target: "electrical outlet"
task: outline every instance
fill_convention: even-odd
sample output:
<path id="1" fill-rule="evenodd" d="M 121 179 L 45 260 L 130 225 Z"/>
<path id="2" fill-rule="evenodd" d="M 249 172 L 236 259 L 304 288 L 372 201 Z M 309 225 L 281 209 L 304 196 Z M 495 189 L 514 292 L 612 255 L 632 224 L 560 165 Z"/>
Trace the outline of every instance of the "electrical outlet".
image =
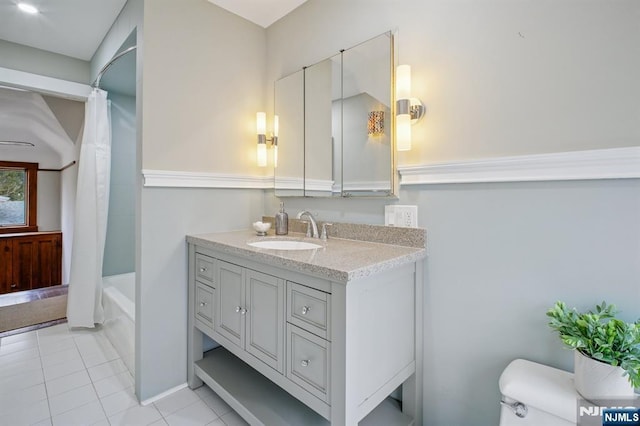
<path id="1" fill-rule="evenodd" d="M 385 208 L 385 225 L 389 226 L 406 227 L 418 227 L 417 214 L 417 206 L 413 205 L 387 205 Z"/>

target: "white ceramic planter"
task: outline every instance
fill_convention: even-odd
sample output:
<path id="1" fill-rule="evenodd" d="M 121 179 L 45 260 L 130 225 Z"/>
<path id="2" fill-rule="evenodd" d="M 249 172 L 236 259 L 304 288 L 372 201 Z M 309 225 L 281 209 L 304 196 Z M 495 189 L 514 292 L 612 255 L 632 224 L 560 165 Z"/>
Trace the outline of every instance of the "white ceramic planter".
<path id="1" fill-rule="evenodd" d="M 617 398 L 630 398 L 634 397 L 634 390 L 631 386 L 621 367 L 615 367 L 609 364 L 590 358 L 575 350 L 574 353 L 574 380 L 576 389 L 585 399 L 590 400 Z"/>

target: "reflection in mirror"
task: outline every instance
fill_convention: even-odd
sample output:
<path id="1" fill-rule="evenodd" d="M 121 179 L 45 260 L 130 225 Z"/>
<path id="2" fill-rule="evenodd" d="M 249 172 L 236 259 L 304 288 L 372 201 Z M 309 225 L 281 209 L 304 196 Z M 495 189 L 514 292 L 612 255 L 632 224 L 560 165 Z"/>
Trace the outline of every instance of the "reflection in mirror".
<path id="1" fill-rule="evenodd" d="M 304 190 L 304 77 L 303 70 L 294 73 L 275 82 L 275 114 L 279 116 L 278 157 L 278 166 L 275 170 L 275 196 L 304 196 Z"/>
<path id="2" fill-rule="evenodd" d="M 321 62 L 305 68 L 305 168 L 305 196 L 322 197 L 340 196 L 340 186 L 341 162 L 334 154 L 340 152 L 341 136 L 339 115 L 337 121 L 333 109 L 333 104 L 340 103 L 341 95 L 341 55 L 339 54 Z M 334 188 L 339 189 L 334 194 Z"/>
<path id="3" fill-rule="evenodd" d="M 343 196 L 388 196 L 393 194 L 393 162 L 391 110 L 392 100 L 391 82 L 392 78 L 392 45 L 391 34 L 386 33 L 343 52 L 343 84 L 342 111 L 343 127 L 342 132 Z"/>

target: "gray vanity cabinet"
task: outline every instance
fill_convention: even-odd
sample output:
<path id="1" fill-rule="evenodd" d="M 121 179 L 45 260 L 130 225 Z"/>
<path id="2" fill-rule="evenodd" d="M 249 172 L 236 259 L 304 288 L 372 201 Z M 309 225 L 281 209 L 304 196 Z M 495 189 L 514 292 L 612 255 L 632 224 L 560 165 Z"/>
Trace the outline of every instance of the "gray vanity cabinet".
<path id="1" fill-rule="evenodd" d="M 235 233 L 209 234 L 205 238 L 189 237 L 188 385 L 193 388 L 206 384 L 252 425 L 285 425 L 326 426 L 415 425 L 421 423 L 422 387 L 422 279 L 420 261 L 423 250 L 391 248 L 390 260 L 398 263 L 381 270 L 378 262 L 369 274 L 343 279 L 330 272 L 317 272 L 330 249 L 343 261 L 353 252 L 370 253 L 381 250 L 381 246 L 362 242 L 332 239 L 324 249 L 296 255 L 307 259 L 299 267 L 291 267 L 294 257 L 273 256 L 245 248 L 246 239 L 242 230 Z M 222 347 L 203 353 L 203 333 L 214 340 Z M 395 250 L 412 257 L 408 261 L 398 262 Z M 402 395 L 402 404 L 390 397 L 398 387 Z M 217 242 L 237 238 L 241 241 L 235 245 Z"/>
<path id="2" fill-rule="evenodd" d="M 284 281 L 276 277 L 241 267 L 232 263 L 216 260 L 214 268 L 215 278 L 217 285 L 217 296 L 214 330 L 236 346 L 244 350 L 282 374 L 284 367 L 284 334 L 281 326 L 284 316 Z"/>

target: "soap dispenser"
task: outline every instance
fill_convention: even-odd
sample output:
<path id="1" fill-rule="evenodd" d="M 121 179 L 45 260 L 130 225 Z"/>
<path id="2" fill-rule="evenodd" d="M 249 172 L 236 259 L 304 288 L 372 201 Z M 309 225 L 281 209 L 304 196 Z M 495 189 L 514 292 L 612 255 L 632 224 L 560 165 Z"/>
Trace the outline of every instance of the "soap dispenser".
<path id="1" fill-rule="evenodd" d="M 288 235 L 288 215 L 284 209 L 284 202 L 280 202 L 280 211 L 275 214 L 275 235 Z"/>

